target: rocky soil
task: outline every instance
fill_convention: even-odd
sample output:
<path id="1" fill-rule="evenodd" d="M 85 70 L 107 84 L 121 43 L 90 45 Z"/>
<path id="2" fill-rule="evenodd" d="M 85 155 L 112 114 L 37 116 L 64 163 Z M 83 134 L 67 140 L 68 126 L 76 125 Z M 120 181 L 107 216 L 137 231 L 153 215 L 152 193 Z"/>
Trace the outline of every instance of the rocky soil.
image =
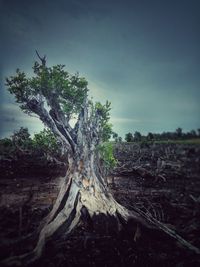
<path id="1" fill-rule="evenodd" d="M 182 236 L 196 246 L 200 247 L 200 146 L 169 144 L 144 145 L 128 144 L 117 144 L 115 148 L 115 153 L 118 163 L 116 167 L 108 177 L 108 183 L 116 199 L 125 206 L 131 209 L 137 208 L 173 228 Z M 103 217 L 101 223 L 97 222 L 92 226 L 88 224 L 82 224 L 73 232 L 69 238 L 55 238 L 48 243 L 43 256 L 34 266 L 169 266 L 200 266 L 200 257 L 178 245 L 175 241 L 158 231 L 150 231 L 130 222 L 118 235 Z M 15 163 L 15 168 L 12 162 L 1 163 L 0 194 L 0 259 L 28 251 L 33 247 L 36 237 L 36 230 L 40 221 L 50 210 L 57 195 L 62 178 L 57 167 L 50 164 L 42 168 L 42 163 L 30 162 L 31 158 L 28 164 L 25 160 L 23 165 Z"/>

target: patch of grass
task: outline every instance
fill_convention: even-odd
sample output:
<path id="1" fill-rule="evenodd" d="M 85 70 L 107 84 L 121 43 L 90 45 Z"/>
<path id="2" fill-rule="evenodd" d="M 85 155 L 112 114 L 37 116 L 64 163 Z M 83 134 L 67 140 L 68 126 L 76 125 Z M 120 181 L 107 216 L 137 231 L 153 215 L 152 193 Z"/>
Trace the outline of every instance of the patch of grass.
<path id="1" fill-rule="evenodd" d="M 177 140 L 162 140 L 148 141 L 132 142 L 121 142 L 119 143 L 127 145 L 130 144 L 143 144 L 141 143 L 151 144 L 155 143 L 156 144 L 187 144 L 196 145 L 200 145 L 200 138 L 193 138 L 193 139 Z M 113 141 L 109 142 L 113 144 L 119 144 Z"/>
<path id="2" fill-rule="evenodd" d="M 195 144 L 200 145 L 200 138 L 194 138 L 194 139 L 178 140 L 167 140 L 155 141 L 153 142 L 160 144 L 158 143 L 163 144 Z"/>

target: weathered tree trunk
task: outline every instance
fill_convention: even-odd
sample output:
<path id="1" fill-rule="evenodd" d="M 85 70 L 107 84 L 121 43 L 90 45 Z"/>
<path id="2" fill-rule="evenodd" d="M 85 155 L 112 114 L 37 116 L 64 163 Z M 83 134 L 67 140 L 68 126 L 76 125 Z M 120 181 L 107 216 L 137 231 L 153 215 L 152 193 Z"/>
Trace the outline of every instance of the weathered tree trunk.
<path id="1" fill-rule="evenodd" d="M 129 220 L 130 212 L 116 202 L 110 193 L 106 184 L 100 175 L 101 174 L 96 175 L 95 166 L 95 158 L 94 153 L 90 155 L 82 155 L 81 160 L 80 158 L 75 161 L 70 158 L 68 171 L 56 201 L 51 212 L 45 219 L 42 229 L 40 233 L 38 242 L 34 250 L 34 258 L 38 258 L 41 254 L 44 245 L 47 239 L 57 232 L 62 235 L 68 235 L 81 220 L 83 213 L 87 212 L 92 220 L 94 215 L 105 215 L 114 217 L 119 224 L 119 216 L 125 220 Z"/>

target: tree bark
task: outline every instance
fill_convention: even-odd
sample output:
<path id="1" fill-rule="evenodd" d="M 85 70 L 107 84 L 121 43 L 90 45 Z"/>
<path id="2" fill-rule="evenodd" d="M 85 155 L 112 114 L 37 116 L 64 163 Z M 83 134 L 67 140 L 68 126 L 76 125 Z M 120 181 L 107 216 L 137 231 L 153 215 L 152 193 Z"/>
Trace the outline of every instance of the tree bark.
<path id="1" fill-rule="evenodd" d="M 106 184 L 102 178 L 97 176 L 95 172 L 94 156 L 93 154 L 89 156 L 85 154 L 83 158 L 87 158 L 87 160 L 79 159 L 75 161 L 70 158 L 69 161 L 69 167 L 65 181 L 64 181 L 52 210 L 45 220 L 39 238 L 38 242 L 34 251 L 34 257 L 37 258 L 41 255 L 42 249 L 47 239 L 58 232 L 62 235 L 68 235 L 80 221 L 83 211 L 88 213 L 91 219 L 92 219 L 94 215 L 109 215 L 115 217 L 118 221 L 119 214 L 123 219 L 128 220 L 129 212 L 114 200 L 108 189 Z"/>

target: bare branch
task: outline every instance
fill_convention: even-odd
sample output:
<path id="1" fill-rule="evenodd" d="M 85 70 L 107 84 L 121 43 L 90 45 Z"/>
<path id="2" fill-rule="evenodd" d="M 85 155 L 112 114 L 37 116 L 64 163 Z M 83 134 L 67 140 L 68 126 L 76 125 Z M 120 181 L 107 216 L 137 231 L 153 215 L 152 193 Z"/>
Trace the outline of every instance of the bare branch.
<path id="1" fill-rule="evenodd" d="M 41 57 L 38 52 L 39 51 L 35 50 L 38 57 L 41 61 L 42 62 L 42 66 L 44 66 L 45 68 L 46 64 L 46 55 L 43 56 L 45 57 Z"/>
<path id="2" fill-rule="evenodd" d="M 72 150 L 74 154 L 75 150 L 76 145 L 71 134 L 62 122 L 62 120 L 57 120 L 56 115 L 53 110 L 50 110 L 49 114 L 55 123 L 58 129 L 67 140 L 69 143 L 72 149 Z"/>

